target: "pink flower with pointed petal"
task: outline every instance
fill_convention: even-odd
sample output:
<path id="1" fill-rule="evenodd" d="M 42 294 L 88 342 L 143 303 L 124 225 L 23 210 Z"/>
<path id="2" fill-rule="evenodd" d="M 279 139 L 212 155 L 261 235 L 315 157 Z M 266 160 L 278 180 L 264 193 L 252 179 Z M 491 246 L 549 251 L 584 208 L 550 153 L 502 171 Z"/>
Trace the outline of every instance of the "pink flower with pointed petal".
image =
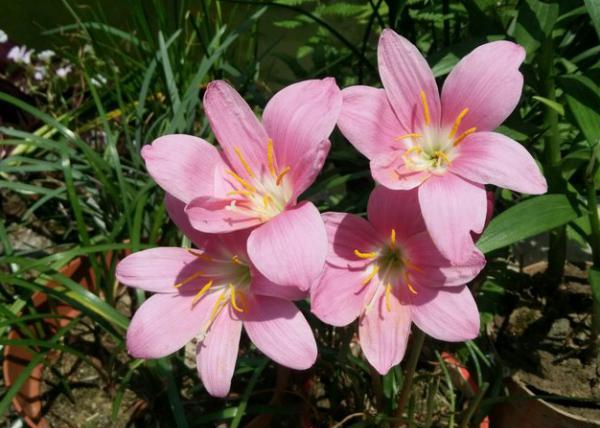
<path id="1" fill-rule="evenodd" d="M 466 284 L 476 276 L 485 265 L 485 259 L 477 249 L 473 249 L 466 261 L 460 264 L 452 264 L 440 254 L 426 230 L 421 213 L 416 190 L 404 192 L 391 190 L 380 186 L 373 191 L 368 201 L 368 221 L 356 215 L 332 212 L 323 214 L 329 240 L 329 249 L 326 266 L 320 280 L 311 290 L 311 311 L 324 322 L 336 326 L 344 326 L 359 318 L 359 338 L 362 350 L 370 364 L 382 375 L 403 359 L 412 321 L 424 332 L 437 339 L 449 341 L 462 341 L 476 337 L 479 330 L 479 314 L 474 300 Z"/>
<path id="2" fill-rule="evenodd" d="M 391 30 L 384 30 L 379 41 L 378 55 L 380 75 L 384 89 L 356 85 L 343 90 L 343 106 L 337 126 L 355 147 L 370 160 L 372 174 L 376 181 L 390 189 L 407 190 L 419 187 L 418 196 L 427 227 L 439 249 L 445 257 L 462 262 L 474 251 L 470 232 L 480 233 L 484 225 L 486 210 L 485 184 L 491 184 L 530 194 L 541 194 L 547 191 L 546 182 L 533 158 L 522 145 L 501 134 L 493 132 L 516 107 L 522 90 L 523 78 L 518 69 L 525 57 L 524 48 L 507 41 L 497 41 L 482 45 L 462 59 L 447 77 L 440 96 L 434 76 L 426 61 L 414 45 Z"/>
<path id="3" fill-rule="evenodd" d="M 222 397 L 228 395 L 237 357 L 242 325 L 255 346 L 273 360 L 285 366 L 300 370 L 309 368 L 316 361 L 317 347 L 310 325 L 292 301 L 304 297 L 306 293 L 294 287 L 278 287 L 258 272 L 247 255 L 246 247 L 249 231 L 244 230 L 226 234 L 206 234 L 194 230 L 184 212 L 184 203 L 167 194 L 166 203 L 170 217 L 198 248 L 159 247 L 132 254 L 121 261 L 117 267 L 117 279 L 127 285 L 156 293 L 143 303 L 133 317 L 127 332 L 127 347 L 130 354 L 137 358 L 159 358 L 175 352 L 195 337 L 199 339 L 197 350 L 197 365 L 200 378 L 211 395 Z"/>
<path id="4" fill-rule="evenodd" d="M 320 171 L 330 148 L 329 136 L 335 126 L 341 108 L 342 96 L 333 78 L 298 82 L 279 91 L 265 106 L 262 124 L 246 103 L 234 89 L 223 81 L 215 81 L 209 84 L 204 97 L 204 107 L 212 129 L 223 151 L 201 139 L 183 135 L 170 135 L 159 138 L 150 145 L 143 148 L 142 154 L 151 175 L 162 188 L 187 204 L 186 211 L 194 228 L 205 233 L 223 233 L 258 226 L 250 234 L 248 245 L 249 256 L 256 268 L 272 281 L 282 284 L 296 284 L 307 290 L 322 270 L 326 253 L 326 233 L 317 208 L 311 202 L 297 203 L 298 196 L 310 186 Z"/>

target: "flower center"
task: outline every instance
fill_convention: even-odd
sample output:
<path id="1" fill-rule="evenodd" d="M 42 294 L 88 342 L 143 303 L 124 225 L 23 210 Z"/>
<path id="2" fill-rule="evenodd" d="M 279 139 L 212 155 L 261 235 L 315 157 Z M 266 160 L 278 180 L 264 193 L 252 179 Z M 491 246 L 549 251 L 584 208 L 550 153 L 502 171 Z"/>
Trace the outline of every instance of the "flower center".
<path id="1" fill-rule="evenodd" d="M 476 127 L 469 128 L 457 136 L 458 129 L 463 119 L 470 110 L 467 108 L 463 109 L 457 117 L 451 129 L 441 129 L 440 127 L 431 125 L 431 121 L 428 104 L 425 92 L 422 89 L 420 93 L 423 110 L 423 115 L 425 123 L 420 132 L 414 132 L 396 137 L 394 141 L 404 141 L 407 147 L 402 156 L 407 170 L 420 172 L 423 171 L 439 175 L 444 173 L 451 164 L 456 155 L 456 147 L 469 135 L 476 132 Z"/>
<path id="2" fill-rule="evenodd" d="M 353 254 L 362 259 L 371 260 L 365 268 L 366 275 L 361 286 L 367 286 L 377 275 L 379 283 L 384 285 L 384 287 L 378 287 L 371 297 L 370 301 L 367 305 L 367 310 L 371 307 L 373 303 L 380 294 L 385 292 L 385 302 L 387 310 L 391 312 L 391 294 L 399 292 L 396 289 L 397 285 L 404 284 L 412 294 L 418 293 L 410 282 L 410 277 L 411 271 L 420 271 L 417 267 L 409 261 L 396 241 L 396 231 L 392 227 L 389 240 L 376 251 L 370 252 L 365 252 L 355 249 Z"/>
<path id="3" fill-rule="evenodd" d="M 231 191 L 228 195 L 234 197 L 227 207 L 228 210 L 240 212 L 252 218 L 258 218 L 264 222 L 277 215 L 283 211 L 292 197 L 293 192 L 292 185 L 288 175 L 291 170 L 290 166 L 278 169 L 273 149 L 273 142 L 270 138 L 267 144 L 267 155 L 268 167 L 258 175 L 253 171 L 240 150 L 236 147 L 234 151 L 250 178 L 245 179 L 231 169 L 226 172 L 232 177 L 235 190 Z"/>

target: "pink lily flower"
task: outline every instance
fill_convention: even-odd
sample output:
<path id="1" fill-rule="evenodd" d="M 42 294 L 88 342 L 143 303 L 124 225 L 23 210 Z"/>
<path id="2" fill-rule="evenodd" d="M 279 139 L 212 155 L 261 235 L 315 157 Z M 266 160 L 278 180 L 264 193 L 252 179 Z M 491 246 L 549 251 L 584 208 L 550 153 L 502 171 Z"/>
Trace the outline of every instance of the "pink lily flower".
<path id="1" fill-rule="evenodd" d="M 343 107 L 338 123 L 339 128 L 353 146 L 370 160 L 371 171 L 375 180 L 390 189 L 407 190 L 418 187 L 418 197 L 427 227 L 439 249 L 445 257 L 461 262 L 471 255 L 474 246 L 470 232 L 482 233 L 486 215 L 486 196 L 484 184 L 490 184 L 529 194 L 541 194 L 547 191 L 546 182 L 533 158 L 522 145 L 503 135 L 492 131 L 500 125 L 516 107 L 522 91 L 523 77 L 518 69 L 525 57 L 525 50 L 519 45 L 506 41 L 497 41 L 482 45 L 463 58 L 446 78 L 440 95 L 432 71 L 418 49 L 406 39 L 388 29 L 380 37 L 378 50 L 379 70 L 384 89 L 356 85 L 343 90 Z"/>
<path id="2" fill-rule="evenodd" d="M 138 252 L 128 256 L 118 264 L 116 274 L 118 280 L 127 285 L 155 293 L 135 313 L 127 331 L 126 343 L 129 353 L 136 358 L 160 358 L 175 352 L 196 336 L 198 340 L 197 353 L 197 366 L 199 375 L 209 393 L 222 398 L 228 394 L 237 358 L 242 325 L 253 344 L 267 356 L 281 365 L 300 370 L 309 368 L 316 361 L 317 347 L 310 325 L 291 300 L 305 297 L 305 293 L 292 287 L 278 287 L 260 274 L 250 260 L 246 251 L 247 230 L 224 234 L 206 234 L 196 231 L 190 224 L 184 212 L 185 204 L 167 194 L 166 203 L 170 217 L 198 248 L 159 247 Z"/>
<path id="3" fill-rule="evenodd" d="M 311 311 L 323 321 L 334 326 L 346 326 L 359 317 L 359 341 L 366 359 L 382 375 L 401 361 L 405 352 L 412 321 L 424 332 L 437 339 L 448 341 L 461 341 L 475 338 L 479 331 L 479 314 L 473 297 L 465 284 L 474 278 L 485 265 L 485 258 L 477 249 L 473 249 L 467 261 L 460 264 L 452 264 L 440 254 L 427 231 L 421 214 L 416 191 L 402 192 L 379 186 L 371 193 L 368 204 L 368 221 L 356 215 L 332 212 L 323 214 L 329 240 L 329 250 L 325 268 L 320 280 L 311 290 Z"/>
<path id="4" fill-rule="evenodd" d="M 204 108 L 210 124 L 222 150 L 199 138 L 183 135 L 169 135 L 159 138 L 141 150 L 149 173 L 162 188 L 186 204 L 186 212 L 194 228 L 205 233 L 223 233 L 252 228 L 248 241 L 249 257 L 258 270 L 272 281 L 284 285 L 295 284 L 306 290 L 322 271 L 326 252 L 326 234 L 318 209 L 310 202 L 297 203 L 297 199 L 313 182 L 320 171 L 330 148 L 329 136 L 335 126 L 341 107 L 341 93 L 332 77 L 321 80 L 308 80 L 291 85 L 276 93 L 265 107 L 262 124 L 247 104 L 233 88 L 223 81 L 214 81 L 209 84 L 204 97 Z"/>

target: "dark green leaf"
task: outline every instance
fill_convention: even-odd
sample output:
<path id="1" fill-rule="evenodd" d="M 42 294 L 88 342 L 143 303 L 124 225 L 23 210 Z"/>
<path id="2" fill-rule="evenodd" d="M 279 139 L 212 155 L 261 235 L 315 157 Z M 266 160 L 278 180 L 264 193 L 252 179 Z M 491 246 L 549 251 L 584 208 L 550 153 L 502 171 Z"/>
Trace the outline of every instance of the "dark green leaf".
<path id="1" fill-rule="evenodd" d="M 492 220 L 477 243 L 480 250 L 485 253 L 501 248 L 525 239 L 550 230 L 576 219 L 580 214 L 577 208 L 573 206 L 567 196 L 553 194 L 535 197 L 522 202 L 505 211 Z"/>
<path id="2" fill-rule="evenodd" d="M 579 128 L 582 132 L 588 142 L 592 145 L 597 144 L 600 140 L 600 111 L 598 108 L 600 105 L 600 88 L 590 79 L 584 76 L 568 76 L 562 77 L 559 81 L 560 85 L 564 91 L 569 109 L 573 116 Z"/>

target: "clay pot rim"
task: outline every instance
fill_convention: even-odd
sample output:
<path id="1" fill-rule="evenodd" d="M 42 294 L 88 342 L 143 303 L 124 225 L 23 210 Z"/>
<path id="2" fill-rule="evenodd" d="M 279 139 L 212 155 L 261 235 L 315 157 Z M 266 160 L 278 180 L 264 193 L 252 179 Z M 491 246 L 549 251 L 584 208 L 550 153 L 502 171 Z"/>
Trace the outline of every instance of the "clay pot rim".
<path id="1" fill-rule="evenodd" d="M 600 422 L 596 421 L 577 415 L 568 412 L 556 406 L 550 402 L 546 400 L 539 398 L 533 398 L 533 399 L 552 411 L 557 413 L 564 417 L 569 418 L 576 421 L 584 423 L 592 424 L 596 426 L 600 427 Z M 533 397 L 537 396 L 529 388 L 526 383 L 519 378 L 518 374 L 513 374 L 509 379 L 516 386 L 527 395 Z M 512 392 L 510 395 L 514 395 Z"/>

